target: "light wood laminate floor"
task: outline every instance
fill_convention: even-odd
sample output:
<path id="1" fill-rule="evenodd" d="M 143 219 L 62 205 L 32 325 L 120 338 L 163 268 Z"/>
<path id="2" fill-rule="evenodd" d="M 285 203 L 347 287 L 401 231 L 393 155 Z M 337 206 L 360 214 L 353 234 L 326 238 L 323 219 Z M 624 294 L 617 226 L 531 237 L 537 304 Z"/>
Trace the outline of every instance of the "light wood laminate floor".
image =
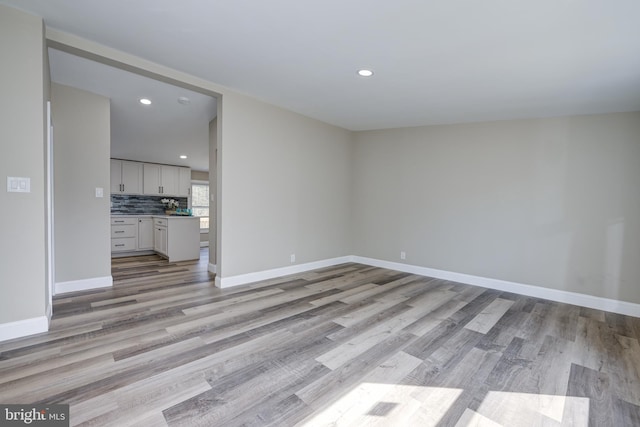
<path id="1" fill-rule="evenodd" d="M 70 403 L 72 425 L 207 426 L 379 425 L 384 426 L 639 426 L 640 418 L 640 319 L 357 264 L 346 264 L 226 290 L 216 289 L 207 268 L 206 251 L 200 262 L 170 263 L 155 256 L 113 259 L 114 288 L 56 296 L 50 333 L 0 343 L 0 403 Z"/>

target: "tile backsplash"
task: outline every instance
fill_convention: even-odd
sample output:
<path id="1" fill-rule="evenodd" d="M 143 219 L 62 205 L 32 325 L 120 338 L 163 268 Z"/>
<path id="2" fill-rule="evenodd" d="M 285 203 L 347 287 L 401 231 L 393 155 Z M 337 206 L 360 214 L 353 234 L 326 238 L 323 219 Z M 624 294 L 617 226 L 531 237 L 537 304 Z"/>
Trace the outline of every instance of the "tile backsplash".
<path id="1" fill-rule="evenodd" d="M 188 202 L 186 197 L 170 197 L 156 196 L 134 195 L 111 195 L 111 214 L 120 214 L 139 215 L 143 214 L 160 215 L 165 213 L 166 206 L 161 203 L 162 199 L 167 198 L 177 200 L 180 208 L 185 209 L 187 208 Z"/>

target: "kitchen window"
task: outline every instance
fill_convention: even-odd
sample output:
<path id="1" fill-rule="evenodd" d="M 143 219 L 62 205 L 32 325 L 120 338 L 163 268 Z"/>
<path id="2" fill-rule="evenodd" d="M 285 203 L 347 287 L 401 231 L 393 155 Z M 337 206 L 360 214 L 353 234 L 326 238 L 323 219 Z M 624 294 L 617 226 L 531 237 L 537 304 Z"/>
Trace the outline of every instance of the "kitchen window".
<path id="1" fill-rule="evenodd" d="M 191 187 L 191 193 L 192 197 L 191 204 L 193 215 L 200 218 L 200 229 L 203 231 L 209 231 L 209 183 L 200 183 L 192 182 Z"/>

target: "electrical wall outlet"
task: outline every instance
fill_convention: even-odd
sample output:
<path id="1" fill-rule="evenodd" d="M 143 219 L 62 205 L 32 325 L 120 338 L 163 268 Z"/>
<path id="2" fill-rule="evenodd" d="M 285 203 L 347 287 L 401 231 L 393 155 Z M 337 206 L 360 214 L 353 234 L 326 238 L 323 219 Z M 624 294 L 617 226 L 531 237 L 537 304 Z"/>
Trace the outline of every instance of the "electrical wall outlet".
<path id="1" fill-rule="evenodd" d="M 291 254 L 290 257 L 290 261 L 291 263 L 295 263 L 296 258 L 295 254 Z"/>
<path id="2" fill-rule="evenodd" d="M 406 253 L 405 251 L 401 251 L 400 254 L 400 259 L 405 260 L 406 258 Z"/>

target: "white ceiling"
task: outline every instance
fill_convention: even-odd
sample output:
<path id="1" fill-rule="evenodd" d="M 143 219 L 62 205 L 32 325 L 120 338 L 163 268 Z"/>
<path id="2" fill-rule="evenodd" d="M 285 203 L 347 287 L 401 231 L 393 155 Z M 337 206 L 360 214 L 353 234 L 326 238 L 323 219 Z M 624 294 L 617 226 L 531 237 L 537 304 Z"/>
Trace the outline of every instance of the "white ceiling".
<path id="1" fill-rule="evenodd" d="M 196 170 L 209 171 L 209 122 L 216 114 L 216 102 L 215 98 L 168 84 L 50 48 L 49 55 L 52 81 L 85 90 L 111 98 L 111 157 L 117 158 L 186 166 Z M 139 98 L 149 98 L 153 102 L 148 107 L 139 103 Z M 178 97 L 188 97 L 191 103 L 185 105 L 178 102 Z M 188 159 L 180 159 L 179 155 L 186 155 Z"/>
<path id="2" fill-rule="evenodd" d="M 640 0 L 544 0 L 526 1 L 500 0 L 374 0 L 272 1 L 172 0 L 0 0 L 41 16 L 49 26 L 203 78 L 312 117 L 353 130 L 388 128 L 431 124 L 640 110 Z M 376 71 L 370 79 L 358 78 L 356 70 L 365 66 Z"/>

